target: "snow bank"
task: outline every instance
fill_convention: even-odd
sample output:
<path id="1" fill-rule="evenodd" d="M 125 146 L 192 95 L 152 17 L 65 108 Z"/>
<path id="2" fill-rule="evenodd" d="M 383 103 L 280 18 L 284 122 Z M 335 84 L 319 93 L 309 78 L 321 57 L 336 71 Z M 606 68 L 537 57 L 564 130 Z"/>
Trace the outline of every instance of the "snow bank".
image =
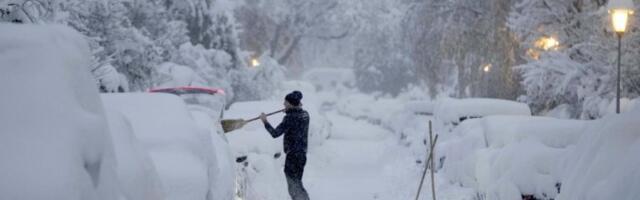
<path id="1" fill-rule="evenodd" d="M 117 186 L 113 150 L 96 84 L 88 70 L 90 54 L 84 37 L 71 29 L 61 26 L 0 24 L 0 77 L 1 92 L 0 105 L 0 179 L 0 199 L 66 199 L 70 200 L 105 199 L 121 199 Z"/>
<path id="2" fill-rule="evenodd" d="M 568 199 L 598 200 L 605 199 L 628 200 L 640 199 L 640 167 L 640 158 L 638 154 L 640 150 L 640 139 L 638 119 L 640 119 L 640 109 L 636 109 L 619 115 L 611 115 L 590 124 L 583 134 L 585 135 L 580 139 L 568 160 L 565 160 L 563 181 L 561 193 L 557 199 L 563 200 Z"/>
<path id="3" fill-rule="evenodd" d="M 215 188 L 213 177 L 215 171 L 216 159 L 210 142 L 212 138 L 207 131 L 199 128 L 187 109 L 182 99 L 174 95 L 166 94 L 137 93 L 135 94 L 111 94 L 101 96 L 106 106 L 123 114 L 130 123 L 134 133 L 149 153 L 159 175 L 168 199 L 184 200 L 223 199 L 212 192 Z"/>

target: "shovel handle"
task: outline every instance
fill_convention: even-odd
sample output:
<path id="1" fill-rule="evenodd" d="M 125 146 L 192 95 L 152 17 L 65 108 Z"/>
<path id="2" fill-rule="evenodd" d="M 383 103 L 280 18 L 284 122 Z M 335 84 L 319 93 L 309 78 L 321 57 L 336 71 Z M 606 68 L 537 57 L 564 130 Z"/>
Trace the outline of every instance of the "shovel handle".
<path id="1" fill-rule="evenodd" d="M 277 111 L 266 114 L 266 116 L 269 116 L 280 113 L 285 111 L 285 109 L 284 109 Z M 256 117 L 251 119 L 250 119 L 245 122 L 246 123 L 247 123 L 260 119 L 260 117 Z"/>

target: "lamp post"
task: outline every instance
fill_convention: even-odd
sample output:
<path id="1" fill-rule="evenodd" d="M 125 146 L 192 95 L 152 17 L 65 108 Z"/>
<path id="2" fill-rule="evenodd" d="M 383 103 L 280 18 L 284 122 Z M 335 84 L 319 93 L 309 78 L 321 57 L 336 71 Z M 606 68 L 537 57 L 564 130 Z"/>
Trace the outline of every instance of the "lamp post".
<path id="1" fill-rule="evenodd" d="M 613 28 L 618 38 L 617 78 L 616 93 L 616 113 L 620 114 L 621 83 L 621 54 L 622 38 L 627 28 L 629 15 L 633 14 L 633 4 L 632 0 L 611 0 L 608 5 L 611 16 Z"/>

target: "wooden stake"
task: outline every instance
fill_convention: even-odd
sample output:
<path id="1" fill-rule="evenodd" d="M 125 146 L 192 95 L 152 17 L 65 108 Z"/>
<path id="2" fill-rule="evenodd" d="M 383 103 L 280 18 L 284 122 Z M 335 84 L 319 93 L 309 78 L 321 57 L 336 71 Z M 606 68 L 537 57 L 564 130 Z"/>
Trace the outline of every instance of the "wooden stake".
<path id="1" fill-rule="evenodd" d="M 432 123 L 433 122 L 429 121 L 429 131 L 431 147 L 430 152 L 430 158 L 431 171 L 430 169 L 431 174 L 431 178 L 432 194 L 433 200 L 436 200 L 435 182 L 434 173 L 435 169 L 434 160 L 434 154 L 435 142 L 433 139 Z"/>
<path id="2" fill-rule="evenodd" d="M 435 139 L 433 139 L 432 135 L 432 124 L 430 120 L 429 122 L 430 143 L 429 151 L 430 150 L 431 152 L 426 156 L 428 157 L 425 162 L 425 168 L 422 175 L 421 181 L 419 185 L 417 194 L 415 200 L 418 200 L 420 195 L 424 180 L 426 176 L 427 170 L 430 166 L 431 164 L 432 174 L 432 187 L 433 199 L 435 200 L 435 189 L 434 185 L 433 168 L 434 168 L 433 163 L 433 149 L 434 149 L 438 139 L 438 135 L 435 136 Z"/>

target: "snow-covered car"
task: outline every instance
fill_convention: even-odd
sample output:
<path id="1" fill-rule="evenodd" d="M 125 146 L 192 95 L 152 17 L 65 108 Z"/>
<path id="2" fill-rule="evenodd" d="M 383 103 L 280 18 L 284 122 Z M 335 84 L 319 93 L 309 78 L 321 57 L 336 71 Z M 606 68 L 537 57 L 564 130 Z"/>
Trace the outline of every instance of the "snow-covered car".
<path id="1" fill-rule="evenodd" d="M 89 48 L 84 36 L 67 27 L 55 25 L 20 25 L 0 23 L 0 72 L 0 84 L 2 84 L 0 103 L 0 199 L 22 199 L 39 200 L 56 199 L 79 200 L 123 199 L 116 176 L 114 152 L 105 115 L 94 80 L 87 67 L 90 57 Z"/>
<path id="2" fill-rule="evenodd" d="M 495 115 L 478 119 L 465 120 L 437 145 L 438 157 L 437 161 L 442 173 L 458 184 L 476 189 L 479 195 L 487 199 L 514 199 L 519 197 L 537 199 L 555 199 L 560 190 L 562 177 L 561 173 L 563 162 L 567 157 L 570 151 L 577 143 L 588 121 L 558 119 L 544 117 Z"/>
<path id="3" fill-rule="evenodd" d="M 197 200 L 232 199 L 234 191 L 233 178 L 227 175 L 233 173 L 233 168 L 229 169 L 224 167 L 230 165 L 229 157 L 221 156 L 225 154 L 224 149 L 228 148 L 219 134 L 212 134 L 212 128 L 206 130 L 201 123 L 201 117 L 196 117 L 180 97 L 170 94 L 136 93 L 129 94 L 103 94 L 102 99 L 107 109 L 121 113 L 128 123 L 145 150 L 148 152 L 160 178 L 164 190 L 168 199 L 184 200 L 189 199 Z M 209 127 L 214 127 L 215 122 L 209 121 Z"/>
<path id="4" fill-rule="evenodd" d="M 457 99 L 451 98 L 443 98 L 438 100 L 434 108 L 434 115 L 436 122 L 436 126 L 441 126 L 448 127 L 449 130 L 459 124 L 459 123 L 468 119 L 479 118 L 494 115 L 510 115 L 531 116 L 531 110 L 527 104 L 513 101 L 500 99 L 478 98 Z"/>
<path id="5" fill-rule="evenodd" d="M 199 127 L 208 131 L 211 136 L 213 146 L 217 162 L 217 174 L 216 185 L 224 187 L 216 187 L 215 193 L 222 193 L 226 197 L 230 197 L 234 191 L 227 189 L 235 187 L 235 183 L 234 164 L 232 156 L 230 151 L 230 147 L 221 125 L 219 122 L 223 117 L 225 105 L 225 94 L 224 90 L 216 88 L 199 87 L 193 86 L 182 86 L 184 87 L 162 88 L 158 88 L 150 89 L 149 92 L 154 93 L 164 93 L 173 94 L 181 97 L 187 104 L 189 111 Z"/>
<path id="6" fill-rule="evenodd" d="M 405 103 L 405 109 L 408 111 L 413 113 L 417 115 L 427 115 L 425 116 L 433 115 L 434 109 L 434 104 L 432 101 L 428 100 L 415 100 L 413 101 L 409 101 Z"/>
<path id="7" fill-rule="evenodd" d="M 117 176 L 124 195 L 127 199 L 154 200 L 161 200 L 166 198 L 164 189 L 161 184 L 160 177 L 152 160 L 150 155 L 144 147 L 134 132 L 131 122 L 121 113 L 115 109 L 111 109 L 109 105 L 105 105 L 105 110 L 113 144 L 117 164 L 116 167 Z"/>
<path id="8" fill-rule="evenodd" d="M 216 88 L 212 88 L 191 86 L 184 86 L 182 87 L 160 88 L 154 88 L 149 90 L 149 92 L 154 93 L 167 93 L 177 95 L 183 98 L 186 103 L 190 105 L 199 105 L 211 110 L 209 111 L 213 118 L 218 120 L 223 117 L 225 105 L 225 94 L 224 90 Z"/>

